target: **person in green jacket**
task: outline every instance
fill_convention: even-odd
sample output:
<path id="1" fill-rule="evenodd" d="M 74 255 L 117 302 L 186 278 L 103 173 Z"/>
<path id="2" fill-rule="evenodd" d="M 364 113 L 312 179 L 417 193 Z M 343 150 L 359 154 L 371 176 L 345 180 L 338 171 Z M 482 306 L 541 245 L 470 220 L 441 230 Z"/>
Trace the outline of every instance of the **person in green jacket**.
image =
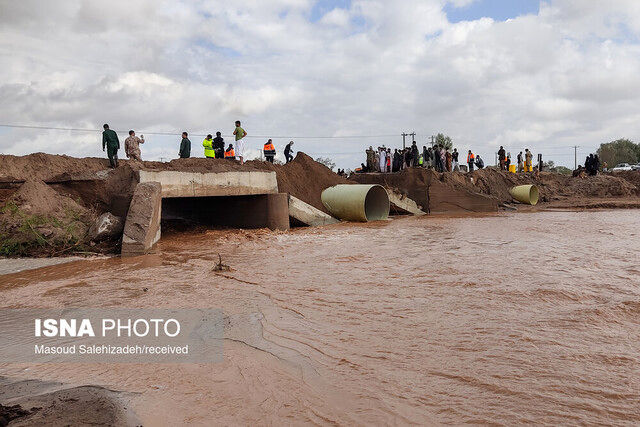
<path id="1" fill-rule="evenodd" d="M 188 136 L 187 132 L 183 132 L 182 134 L 182 138 L 180 146 L 179 155 L 180 158 L 190 158 L 191 143 L 189 139 L 188 140 Z"/>
<path id="2" fill-rule="evenodd" d="M 115 168 L 118 166 L 118 160 L 117 153 L 120 147 L 119 139 L 116 132 L 110 129 L 108 124 L 104 124 L 103 127 L 104 128 L 102 146 L 105 152 L 105 145 L 110 164 L 110 167 Z"/>

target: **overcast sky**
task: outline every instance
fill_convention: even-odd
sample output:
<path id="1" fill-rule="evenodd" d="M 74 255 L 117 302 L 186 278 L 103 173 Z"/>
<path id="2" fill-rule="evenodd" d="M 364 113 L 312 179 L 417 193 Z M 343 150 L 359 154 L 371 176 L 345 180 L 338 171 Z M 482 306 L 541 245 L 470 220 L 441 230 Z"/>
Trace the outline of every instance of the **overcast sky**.
<path id="1" fill-rule="evenodd" d="M 147 160 L 176 157 L 182 129 L 190 132 L 194 155 L 203 157 L 200 134 L 220 131 L 229 136 L 238 118 L 250 136 L 246 145 L 253 157 L 269 136 L 273 138 L 280 157 L 284 144 L 293 138 L 294 148 L 316 156 L 330 157 L 341 167 L 354 167 L 364 160 L 364 149 L 370 145 L 402 146 L 401 133 L 415 131 L 420 147 L 438 131 L 450 135 L 461 152 L 471 148 L 492 163 L 499 144 L 514 154 L 527 147 L 558 163 L 573 166 L 573 145 L 579 145 L 579 162 L 601 143 L 622 137 L 634 139 L 640 130 L 640 5 L 639 0 L 414 0 L 319 0 L 149 1 L 0 0 L 0 123 L 7 124 L 98 129 L 106 122 L 124 139 L 129 128 L 142 132 L 175 132 L 175 136 L 148 135 L 141 155 Z M 0 153 L 21 154 L 40 151 L 78 156 L 102 156 L 100 133 L 0 128 Z M 301 138 L 313 136 L 379 136 L 371 138 Z"/>

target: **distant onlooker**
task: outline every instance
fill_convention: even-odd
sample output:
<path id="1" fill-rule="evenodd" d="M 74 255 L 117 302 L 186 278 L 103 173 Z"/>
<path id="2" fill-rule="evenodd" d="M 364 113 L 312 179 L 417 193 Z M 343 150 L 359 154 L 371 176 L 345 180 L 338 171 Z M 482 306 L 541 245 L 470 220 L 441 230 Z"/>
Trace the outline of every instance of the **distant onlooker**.
<path id="1" fill-rule="evenodd" d="M 226 159 L 235 160 L 235 153 L 234 148 L 232 144 L 229 144 L 229 146 L 226 151 L 225 149 L 224 158 Z"/>
<path id="2" fill-rule="evenodd" d="M 526 149 L 525 150 L 525 172 L 531 172 L 532 170 L 532 154 L 529 150 L 528 148 Z"/>
<path id="3" fill-rule="evenodd" d="M 500 148 L 498 151 L 499 162 L 500 170 L 505 170 L 506 156 L 505 150 L 502 145 Z"/>
<path id="4" fill-rule="evenodd" d="M 223 158 L 224 156 L 225 147 L 224 138 L 221 137 L 221 132 L 217 131 L 219 132 L 216 132 L 216 136 L 213 140 L 213 146 L 216 158 Z"/>
<path id="5" fill-rule="evenodd" d="M 284 153 L 286 159 L 286 163 L 288 163 L 293 159 L 292 152 L 292 146 L 294 143 L 295 142 L 291 141 L 285 146 Z"/>
<path id="6" fill-rule="evenodd" d="M 523 154 L 521 150 L 517 156 L 517 170 L 520 174 L 523 170 L 524 165 L 523 160 Z"/>
<path id="7" fill-rule="evenodd" d="M 105 145 L 110 164 L 110 167 L 115 168 L 118 166 L 118 159 L 117 152 L 120 147 L 119 140 L 116 132 L 110 129 L 108 124 L 104 124 L 103 127 L 104 130 L 102 134 L 103 136 L 102 147 L 105 152 Z"/>
<path id="8" fill-rule="evenodd" d="M 215 151 L 213 148 L 213 144 L 212 135 L 208 134 L 203 141 L 204 152 L 205 158 L 215 158 Z"/>
<path id="9" fill-rule="evenodd" d="M 459 165 L 459 153 L 455 147 L 452 153 L 452 170 L 454 171 L 458 171 L 460 170 Z"/>
<path id="10" fill-rule="evenodd" d="M 141 151 L 139 145 L 144 143 L 144 134 L 139 138 L 135 135 L 135 131 L 130 129 L 129 136 L 125 140 L 125 153 L 127 158 L 142 162 L 141 161 Z"/>
<path id="11" fill-rule="evenodd" d="M 467 158 L 468 170 L 469 172 L 473 172 L 474 170 L 475 157 L 471 150 L 470 151 L 469 149 Z"/>
<path id="12" fill-rule="evenodd" d="M 276 154 L 276 150 L 271 138 L 264 144 L 263 151 L 263 152 L 267 162 L 273 163 L 274 162 L 274 158 Z"/>
<path id="13" fill-rule="evenodd" d="M 183 131 L 182 135 L 182 139 L 180 144 L 179 155 L 180 158 L 189 158 L 190 156 L 191 146 L 191 142 L 188 138 L 188 133 Z"/>
<path id="14" fill-rule="evenodd" d="M 236 154 L 239 158 L 241 164 L 244 164 L 244 143 L 243 138 L 245 138 L 247 134 L 245 130 L 241 126 L 241 122 L 236 120 L 235 125 L 236 127 L 233 133 L 235 135 L 236 147 Z"/>

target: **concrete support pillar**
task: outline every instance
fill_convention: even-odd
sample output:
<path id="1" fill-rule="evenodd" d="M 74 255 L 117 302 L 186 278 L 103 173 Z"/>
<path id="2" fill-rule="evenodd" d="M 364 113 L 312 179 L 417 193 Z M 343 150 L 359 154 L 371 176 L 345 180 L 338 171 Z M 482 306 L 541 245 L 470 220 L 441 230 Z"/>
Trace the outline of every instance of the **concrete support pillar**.
<path id="1" fill-rule="evenodd" d="M 266 227 L 272 230 L 289 230 L 290 225 L 289 222 L 289 212 L 288 193 L 277 193 L 275 194 L 269 194 L 265 195 L 266 201 L 265 200 Z"/>
<path id="2" fill-rule="evenodd" d="M 121 252 L 122 256 L 132 256 L 144 254 L 149 252 L 160 238 L 160 224 L 161 220 L 162 192 L 161 184 L 157 182 L 145 182 L 137 185 L 134 192 L 125 222 Z"/>

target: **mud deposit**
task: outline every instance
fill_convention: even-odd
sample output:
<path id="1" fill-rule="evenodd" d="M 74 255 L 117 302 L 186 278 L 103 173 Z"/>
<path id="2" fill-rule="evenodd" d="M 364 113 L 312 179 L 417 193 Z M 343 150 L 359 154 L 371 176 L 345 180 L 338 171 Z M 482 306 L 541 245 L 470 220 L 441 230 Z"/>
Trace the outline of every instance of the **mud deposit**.
<path id="1" fill-rule="evenodd" d="M 90 307 L 222 307 L 227 317 L 223 363 L 210 365 L 92 364 L 0 364 L 0 375 L 47 380 L 76 385 L 94 385 L 136 394 L 131 407 L 145 425 L 210 424 L 435 424 L 580 424 L 637 425 L 640 421 L 640 272 L 637 255 L 640 250 L 636 210 L 619 211 L 506 213 L 490 216 L 405 218 L 363 225 L 345 224 L 285 233 L 212 231 L 165 234 L 156 254 L 127 259 L 85 260 L 1 276 L 0 291 L 3 307 L 85 306 Z M 232 271 L 212 272 L 219 255 Z"/>

